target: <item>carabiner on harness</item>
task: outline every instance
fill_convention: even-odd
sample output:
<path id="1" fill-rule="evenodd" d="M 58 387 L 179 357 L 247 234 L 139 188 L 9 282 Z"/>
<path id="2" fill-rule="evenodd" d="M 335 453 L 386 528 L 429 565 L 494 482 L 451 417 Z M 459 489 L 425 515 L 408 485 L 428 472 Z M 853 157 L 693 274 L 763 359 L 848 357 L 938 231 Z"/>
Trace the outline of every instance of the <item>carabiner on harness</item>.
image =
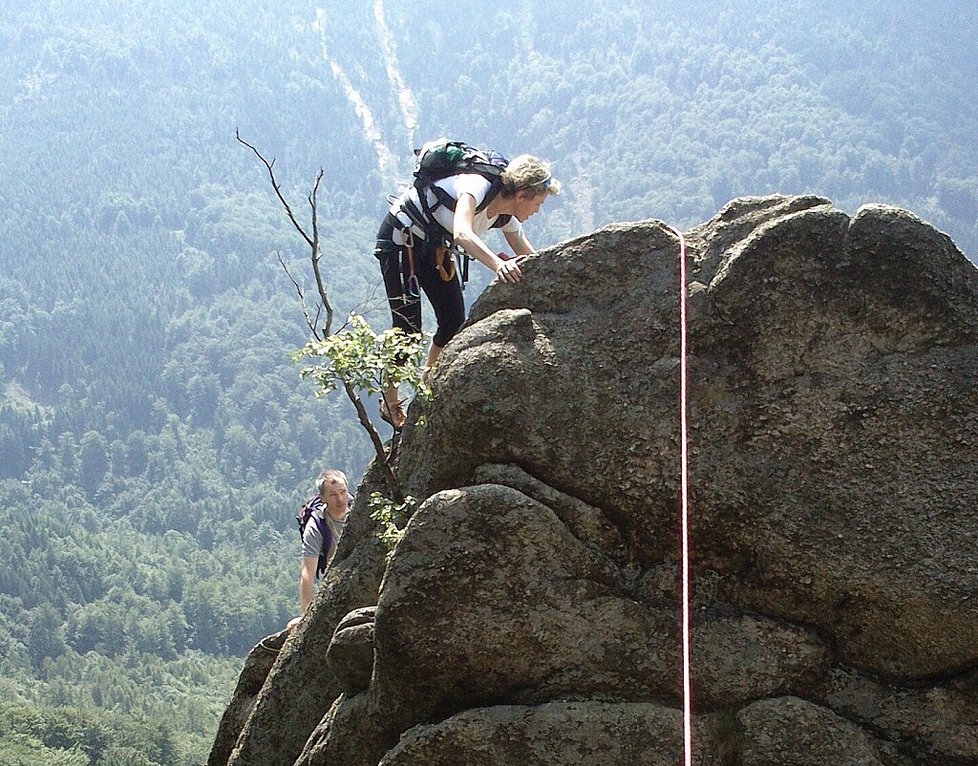
<path id="1" fill-rule="evenodd" d="M 407 230 L 407 243 L 404 252 L 407 258 L 407 278 L 406 283 L 402 285 L 405 301 L 409 299 L 414 300 L 420 300 L 420 287 L 415 268 L 414 257 L 414 234 L 410 227 Z M 402 279 L 405 272 L 402 265 Z"/>

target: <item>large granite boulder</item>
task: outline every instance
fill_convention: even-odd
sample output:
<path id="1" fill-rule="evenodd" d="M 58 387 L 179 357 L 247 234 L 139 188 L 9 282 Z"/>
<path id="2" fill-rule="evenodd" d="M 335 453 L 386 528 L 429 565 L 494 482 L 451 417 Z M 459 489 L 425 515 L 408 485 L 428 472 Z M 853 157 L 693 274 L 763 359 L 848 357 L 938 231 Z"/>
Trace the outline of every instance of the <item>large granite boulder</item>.
<path id="1" fill-rule="evenodd" d="M 686 233 L 689 307 L 689 451 L 694 759 L 703 764 L 974 764 L 978 753 L 978 272 L 945 237 L 906 211 L 871 205 L 850 216 L 813 196 L 734 200 L 710 221 Z M 232 758 L 230 763 L 364 766 L 422 764 L 675 764 L 682 753 L 678 236 L 659 222 L 612 226 L 544 252 L 527 262 L 519 285 L 493 284 L 473 307 L 470 323 L 446 349 L 434 374 L 425 426 L 406 429 L 397 475 L 421 503 L 384 572 L 373 610 L 350 616 L 329 654 L 351 666 L 320 723 L 277 742 L 277 758 Z M 329 636 L 342 617 L 343 599 L 321 592 L 315 607 Z M 256 724 L 257 705 L 237 748 L 270 736 L 273 715 Z M 273 669 L 266 687 L 298 682 Z M 362 582 L 376 584 L 379 566 L 374 555 Z"/>

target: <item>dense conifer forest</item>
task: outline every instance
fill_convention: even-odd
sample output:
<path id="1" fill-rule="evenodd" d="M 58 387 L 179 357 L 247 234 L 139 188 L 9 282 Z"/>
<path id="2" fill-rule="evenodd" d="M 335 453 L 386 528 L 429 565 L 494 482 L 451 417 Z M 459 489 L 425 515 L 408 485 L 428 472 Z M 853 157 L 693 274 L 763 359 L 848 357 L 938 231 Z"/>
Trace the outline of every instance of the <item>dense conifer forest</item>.
<path id="1" fill-rule="evenodd" d="M 338 466 L 358 480 L 370 449 L 343 398 L 316 399 L 289 357 L 308 337 L 297 296 L 276 256 L 307 282 L 306 252 L 286 219 L 256 158 L 235 140 L 235 130 L 274 159 L 279 179 L 300 217 L 317 169 L 326 171 L 318 197 L 325 266 L 339 315 L 362 305 L 379 328 L 386 322 L 371 241 L 389 193 L 410 176 L 412 147 L 443 133 L 514 154 L 528 151 L 551 160 L 567 191 L 526 226 L 540 248 L 615 221 L 660 218 L 680 227 L 698 224 L 735 196 L 777 192 L 822 194 L 850 213 L 868 201 L 904 206 L 948 233 L 973 261 L 978 255 L 978 62 L 972 42 L 978 8 L 961 0 L 926 5 L 904 0 L 823 4 L 688 0 L 503 0 L 487 15 L 485 3 L 388 0 L 319 3 L 41 0 L 0 9 L 0 600 L 0 763 L 168 766 L 202 763 L 246 650 L 295 614 L 298 553 L 293 514 L 322 467 Z"/>

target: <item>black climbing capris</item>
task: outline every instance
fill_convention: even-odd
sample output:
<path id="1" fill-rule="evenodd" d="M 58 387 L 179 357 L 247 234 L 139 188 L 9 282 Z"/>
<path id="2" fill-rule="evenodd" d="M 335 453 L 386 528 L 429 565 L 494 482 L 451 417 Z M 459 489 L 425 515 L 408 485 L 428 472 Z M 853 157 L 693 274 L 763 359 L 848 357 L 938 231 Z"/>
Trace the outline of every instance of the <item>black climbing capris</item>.
<path id="1" fill-rule="evenodd" d="M 439 273 L 435 264 L 435 246 L 416 238 L 413 249 L 413 264 L 416 281 L 410 279 L 411 266 L 406 247 L 394 243 L 392 239 L 394 220 L 388 213 L 379 229 L 374 253 L 379 261 L 392 316 L 392 325 L 408 333 L 420 333 L 422 328 L 422 314 L 420 296 L 416 291 L 417 286 L 426 295 L 433 309 L 437 322 L 437 328 L 433 341 L 435 346 L 444 347 L 458 331 L 464 320 L 465 307 L 461 285 L 457 275 L 446 281 Z"/>

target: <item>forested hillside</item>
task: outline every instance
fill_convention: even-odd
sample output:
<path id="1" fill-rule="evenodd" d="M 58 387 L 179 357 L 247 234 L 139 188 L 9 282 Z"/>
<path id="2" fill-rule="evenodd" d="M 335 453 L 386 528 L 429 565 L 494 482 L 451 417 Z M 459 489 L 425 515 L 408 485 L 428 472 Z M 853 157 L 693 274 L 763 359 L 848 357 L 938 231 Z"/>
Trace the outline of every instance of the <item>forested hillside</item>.
<path id="1" fill-rule="evenodd" d="M 960 0 L 932 8 L 905 0 L 812 7 L 809 3 L 504 0 L 488 16 L 483 3 L 380 0 L 371 3 L 143 2 L 39 0 L 0 8 L 0 618 L 0 763 L 190 764 L 200 762 L 246 649 L 295 614 L 297 564 L 293 514 L 317 471 L 330 464 L 360 477 L 370 449 L 342 398 L 315 399 L 288 357 L 308 335 L 295 291 L 276 260 L 279 253 L 308 284 L 303 245 L 288 223 L 255 156 L 235 141 L 235 129 L 269 156 L 298 215 L 308 216 L 305 199 L 317 170 L 326 171 L 318 198 L 324 257 L 339 315 L 366 302 L 371 320 L 383 326 L 371 240 L 389 193 L 410 174 L 412 147 L 443 133 L 515 154 L 528 150 L 551 160 L 567 191 L 526 226 L 532 242 L 541 247 L 616 220 L 660 218 L 680 227 L 698 224 L 733 196 L 774 192 L 822 194 L 851 212 L 866 201 L 906 206 L 950 234 L 972 260 L 978 256 L 978 137 L 974 126 L 978 65 L 973 49 L 976 7 Z"/>

